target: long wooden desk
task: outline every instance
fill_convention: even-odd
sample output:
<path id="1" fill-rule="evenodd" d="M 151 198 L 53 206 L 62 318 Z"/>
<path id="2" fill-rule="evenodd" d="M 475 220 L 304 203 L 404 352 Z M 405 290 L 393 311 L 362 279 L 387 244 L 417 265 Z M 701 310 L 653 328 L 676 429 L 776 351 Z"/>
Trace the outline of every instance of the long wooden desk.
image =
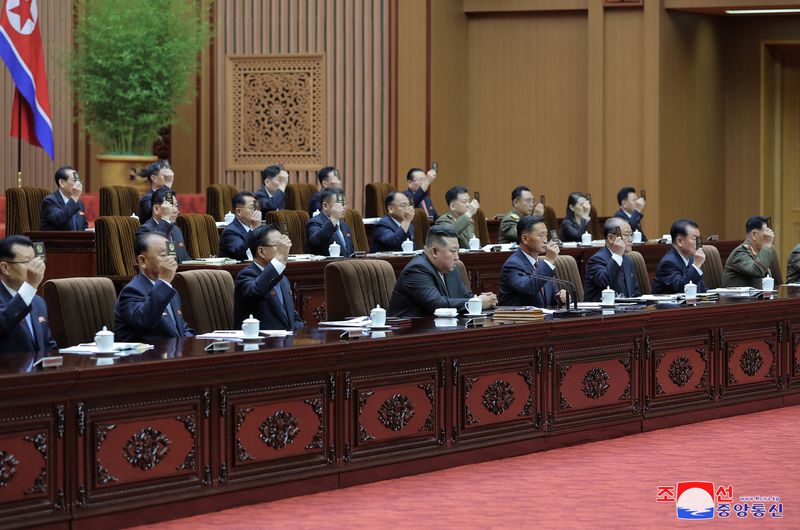
<path id="1" fill-rule="evenodd" d="M 483 328 L 438 328 L 431 319 L 415 321 L 413 328 L 347 341 L 339 340 L 339 332 L 305 328 L 292 337 L 268 340 L 255 351 L 203 352 L 204 342 L 192 339 L 159 343 L 154 350 L 103 366 L 87 356 L 66 356 L 64 367 L 45 371 L 32 369 L 33 357 L 25 354 L 0 358 L 0 519 L 4 528 L 105 528 L 133 525 L 484 460 L 509 456 L 713 418 L 800 403 L 800 298 L 768 301 L 726 301 L 701 307 L 659 310 L 652 307 L 634 313 L 522 324 L 489 324 Z"/>

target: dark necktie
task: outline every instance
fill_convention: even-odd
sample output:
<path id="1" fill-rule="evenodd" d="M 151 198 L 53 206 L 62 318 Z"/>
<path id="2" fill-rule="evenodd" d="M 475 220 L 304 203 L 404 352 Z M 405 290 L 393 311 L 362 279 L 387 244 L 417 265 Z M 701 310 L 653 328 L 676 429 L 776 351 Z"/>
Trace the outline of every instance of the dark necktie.
<path id="1" fill-rule="evenodd" d="M 77 218 L 76 218 L 78 214 L 74 214 L 71 218 L 70 220 L 71 228 L 72 231 L 78 231 L 78 225 Z"/>
<path id="2" fill-rule="evenodd" d="M 172 307 L 172 300 L 166 305 L 166 311 L 173 326 L 175 333 L 176 331 L 176 336 L 181 336 L 182 334 L 179 328 L 175 314 Z"/>
<path id="3" fill-rule="evenodd" d="M 291 325 L 291 320 L 289 316 L 280 282 L 278 282 L 275 287 L 276 296 L 281 307 L 284 318 L 287 323 Z"/>

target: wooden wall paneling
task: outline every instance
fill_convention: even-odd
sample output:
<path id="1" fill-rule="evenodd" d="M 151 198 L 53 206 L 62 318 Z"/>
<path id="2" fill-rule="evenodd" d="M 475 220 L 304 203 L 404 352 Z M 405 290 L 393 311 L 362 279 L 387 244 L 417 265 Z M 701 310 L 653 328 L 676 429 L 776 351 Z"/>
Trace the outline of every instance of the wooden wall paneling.
<path id="1" fill-rule="evenodd" d="M 587 58 L 588 62 L 587 79 L 587 173 L 585 189 L 576 191 L 584 191 L 592 194 L 592 203 L 600 215 L 606 215 L 616 203 L 605 191 L 605 146 L 604 126 L 605 86 L 605 12 L 600 2 L 589 3 L 587 18 Z M 557 215 L 563 215 L 562 211 L 557 209 Z"/>
<path id="2" fill-rule="evenodd" d="M 593 3 L 588 0 L 463 0 L 463 9 L 465 13 L 510 12 L 549 11 L 586 10 Z"/>
<path id="3" fill-rule="evenodd" d="M 642 116 L 643 126 L 642 149 L 642 178 L 645 189 L 657 190 L 661 179 L 659 172 L 661 125 L 661 93 L 659 71 L 662 49 L 662 18 L 665 16 L 659 2 L 649 2 L 642 8 L 643 42 L 644 50 L 642 70 L 642 97 L 643 101 Z M 657 234 L 661 199 L 651 200 L 646 213 L 643 227 L 648 230 L 647 234 Z M 652 226 L 655 220 L 657 226 Z"/>

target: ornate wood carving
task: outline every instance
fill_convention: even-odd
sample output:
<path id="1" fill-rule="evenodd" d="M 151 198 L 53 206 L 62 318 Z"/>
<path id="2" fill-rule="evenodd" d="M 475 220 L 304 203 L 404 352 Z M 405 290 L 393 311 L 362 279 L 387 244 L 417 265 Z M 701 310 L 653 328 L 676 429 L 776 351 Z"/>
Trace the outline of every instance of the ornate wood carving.
<path id="1" fill-rule="evenodd" d="M 163 433 L 151 427 L 147 427 L 132 435 L 123 448 L 123 456 L 131 465 L 144 471 L 150 470 L 162 462 L 163 458 L 169 453 L 171 441 Z"/>
<path id="2" fill-rule="evenodd" d="M 79 435 L 83 436 L 85 432 L 85 406 L 83 402 L 79 402 L 76 406 L 76 410 L 77 426 Z"/>
<path id="3" fill-rule="evenodd" d="M 748 347 L 742 354 L 740 358 L 740 367 L 745 374 L 751 377 L 756 375 L 759 372 L 763 365 L 763 355 L 759 349 L 752 347 Z"/>
<path id="4" fill-rule="evenodd" d="M 431 405 L 431 410 L 422 427 L 420 427 L 419 432 L 429 432 L 434 431 L 434 419 L 436 408 L 436 396 L 435 392 L 436 388 L 434 384 L 430 383 L 417 385 L 418 387 L 424 391 Z"/>
<path id="5" fill-rule="evenodd" d="M 656 375 L 655 380 L 655 387 L 656 395 L 660 395 L 665 393 L 665 392 L 657 375 L 662 361 L 666 354 L 666 352 L 660 351 L 656 353 L 655 358 L 655 362 L 654 371 Z M 650 346 L 648 340 L 648 351 Z"/>
<path id="6" fill-rule="evenodd" d="M 560 365 L 559 370 L 559 387 L 560 405 L 559 403 L 560 410 L 565 410 L 571 408 L 571 404 L 567 401 L 561 389 L 563 388 L 563 383 L 567 373 L 571 369 L 571 365 Z M 551 350 L 551 362 L 553 354 Z"/>
<path id="7" fill-rule="evenodd" d="M 209 387 L 205 387 L 203 391 L 203 395 L 204 417 L 208 418 L 210 414 L 211 398 L 211 391 Z"/>
<path id="8" fill-rule="evenodd" d="M 317 431 L 312 438 L 312 441 L 304 448 L 309 449 L 320 449 L 324 447 L 324 427 L 323 404 L 323 400 L 320 398 L 314 398 L 310 399 L 306 399 L 305 403 L 311 406 L 320 423 Z"/>
<path id="9" fill-rule="evenodd" d="M 668 375 L 673 384 L 679 387 L 685 386 L 691 378 L 694 372 L 692 363 L 691 363 L 690 359 L 682 355 L 678 355 L 672 362 L 668 370 Z"/>
<path id="10" fill-rule="evenodd" d="M 292 443 L 300 431 L 299 420 L 292 414 L 282 410 L 279 410 L 264 420 L 259 429 L 259 437 L 266 445 L 276 450 L 281 449 Z"/>
<path id="11" fill-rule="evenodd" d="M 378 420 L 388 429 L 395 431 L 400 431 L 406 426 L 415 414 L 415 408 L 411 399 L 404 395 L 400 394 L 394 394 L 381 405 L 378 409 Z"/>
<path id="12" fill-rule="evenodd" d="M 732 370 L 730 366 L 732 357 L 735 348 L 731 345 L 727 345 L 727 355 L 728 377 L 728 385 L 736 384 L 737 381 Z M 722 333 L 722 329 L 720 332 Z M 722 389 L 719 390 L 722 391 Z"/>
<path id="13" fill-rule="evenodd" d="M 220 416 L 225 417 L 227 413 L 227 386 L 220 386 L 218 391 L 219 395 L 219 408 Z"/>
<path id="14" fill-rule="evenodd" d="M 375 439 L 375 437 L 369 434 L 361 421 L 361 416 L 367 401 L 374 393 L 374 391 L 364 391 L 358 393 L 358 438 L 360 443 L 365 443 L 371 440 Z"/>
<path id="15" fill-rule="evenodd" d="M 25 436 L 24 440 L 32 443 L 43 459 L 44 463 L 32 486 L 23 492 L 26 496 L 38 493 L 45 493 L 48 491 L 47 480 L 48 442 L 47 435 L 44 431 L 32 436 Z"/>
<path id="16" fill-rule="evenodd" d="M 524 371 L 518 373 L 524 380 L 528 388 L 529 394 L 523 409 L 517 414 L 520 417 L 532 416 L 533 412 L 535 389 L 533 373 L 534 367 L 532 365 Z"/>
<path id="17" fill-rule="evenodd" d="M 238 436 L 237 436 L 235 441 L 236 457 L 237 462 L 242 463 L 256 459 L 248 452 Z M 235 431 L 240 433 L 241 426 L 245 420 L 247 415 L 254 409 L 244 407 L 237 410 L 237 418 L 235 426 Z"/>
<path id="18" fill-rule="evenodd" d="M 326 320 L 327 311 L 324 303 L 315 308 L 312 312 L 312 315 L 316 323 L 322 322 L 322 321 Z"/>
<path id="19" fill-rule="evenodd" d="M 464 377 L 464 409 L 465 425 L 469 426 L 480 422 L 480 420 L 474 417 L 474 416 L 468 405 L 468 399 L 473 385 L 479 378 Z"/>
<path id="20" fill-rule="evenodd" d="M 515 390 L 510 383 L 502 379 L 498 379 L 488 385 L 483 394 L 483 399 L 482 403 L 485 408 L 494 415 L 498 415 L 502 414 L 509 409 L 515 400 Z"/>
<path id="21" fill-rule="evenodd" d="M 609 387 L 609 374 L 603 368 L 595 367 L 587 371 L 582 380 L 582 392 L 591 399 L 598 399 L 603 396 Z"/>
<path id="22" fill-rule="evenodd" d="M 58 436 L 59 438 L 63 438 L 65 433 L 65 405 L 56 405 L 56 417 L 57 421 L 56 425 Z"/>
<path id="23" fill-rule="evenodd" d="M 185 429 L 188 431 L 192 439 L 192 446 L 185 457 L 183 462 L 176 467 L 176 470 L 195 470 L 197 467 L 196 457 L 197 451 L 197 439 L 196 418 L 194 414 L 188 414 L 183 416 L 177 416 L 175 419 L 183 424 Z"/>
<path id="24" fill-rule="evenodd" d="M 107 438 L 108 432 L 116 429 L 117 425 L 115 424 L 98 424 L 95 429 L 95 441 L 96 453 L 99 453 L 102 446 Z M 111 474 L 98 458 L 100 457 L 96 457 L 96 467 L 97 483 L 101 485 L 107 484 L 111 482 L 115 482 L 119 480 L 119 478 Z"/>
<path id="25" fill-rule="evenodd" d="M 626 385 L 625 389 L 621 395 L 619 396 L 618 400 L 623 401 L 629 401 L 631 398 L 631 360 L 630 356 L 626 356 L 618 359 L 625 369 L 628 375 L 628 381 Z M 638 344 L 637 349 L 638 351 Z"/>
<path id="26" fill-rule="evenodd" d="M 704 364 L 704 370 L 700 380 L 698 384 L 696 385 L 695 389 L 708 389 L 713 398 L 713 389 L 710 388 L 710 384 L 709 380 L 710 376 L 709 371 L 709 362 L 708 351 L 704 348 L 697 348 L 696 351 L 700 356 Z"/>
<path id="27" fill-rule="evenodd" d="M 16 466 L 20 464 L 18 460 L 12 453 L 0 450 L 0 487 L 6 487 L 14 477 L 17 471 Z"/>

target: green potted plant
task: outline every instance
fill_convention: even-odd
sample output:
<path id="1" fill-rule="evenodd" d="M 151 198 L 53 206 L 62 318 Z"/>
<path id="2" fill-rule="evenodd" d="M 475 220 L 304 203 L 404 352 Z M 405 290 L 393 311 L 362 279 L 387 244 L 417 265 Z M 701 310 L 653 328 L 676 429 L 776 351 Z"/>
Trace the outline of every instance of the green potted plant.
<path id="1" fill-rule="evenodd" d="M 74 32 L 74 45 L 68 64 L 82 121 L 93 142 L 102 146 L 105 152 L 97 158 L 101 166 L 101 185 L 131 185 L 130 178 L 131 167 L 144 165 L 157 159 L 152 154 L 152 146 L 160 129 L 173 123 L 177 106 L 193 97 L 194 77 L 199 69 L 200 52 L 208 45 L 211 33 L 208 20 L 208 3 L 200 0 L 79 0 L 77 21 Z"/>

